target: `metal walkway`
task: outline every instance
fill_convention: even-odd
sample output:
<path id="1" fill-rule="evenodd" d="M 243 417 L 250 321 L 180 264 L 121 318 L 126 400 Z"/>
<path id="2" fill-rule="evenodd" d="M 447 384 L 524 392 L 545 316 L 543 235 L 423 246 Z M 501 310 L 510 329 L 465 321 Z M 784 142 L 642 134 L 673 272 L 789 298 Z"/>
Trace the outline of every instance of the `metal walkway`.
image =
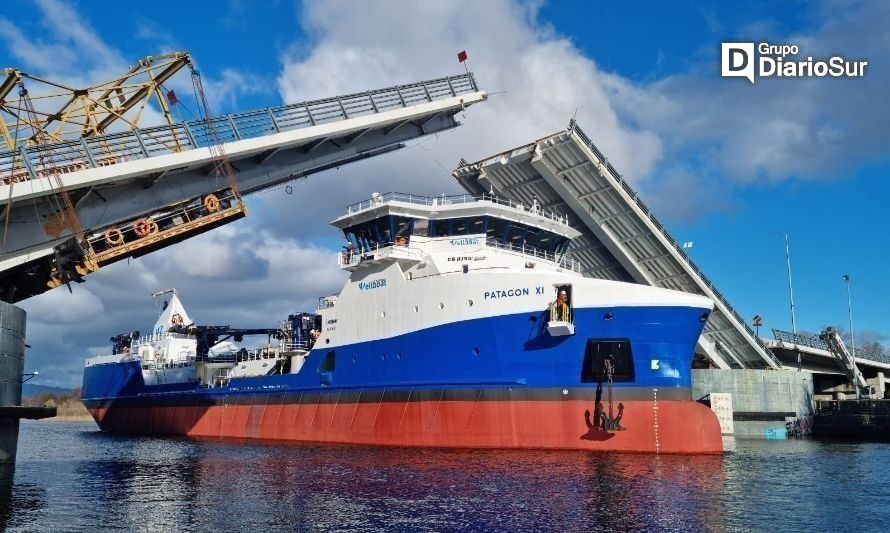
<path id="1" fill-rule="evenodd" d="M 705 295 L 715 301 L 715 308 L 699 341 L 699 349 L 719 368 L 781 368 L 781 364 L 710 281 L 681 249 L 663 226 L 573 120 L 569 129 L 472 164 L 463 162 L 452 174 L 466 190 L 473 194 L 493 192 L 527 204 L 536 200 L 544 209 L 555 209 L 569 215 L 572 226 L 584 235 L 573 243 L 568 252 L 581 261 L 584 274 L 592 277 L 638 283 Z"/>
<path id="2" fill-rule="evenodd" d="M 211 124 L 224 142 L 255 138 L 379 113 L 479 91 L 471 73 L 406 85 L 228 115 L 210 120 Z M 0 152 L 0 178 L 5 185 L 45 177 L 45 172 L 41 165 L 41 152 L 49 152 L 55 167 L 63 173 L 68 173 L 211 146 L 208 122 L 198 120 L 185 122 L 171 126 L 167 125 L 81 138 L 75 141 L 46 144 L 40 149 L 21 146 L 18 151 Z"/>
<path id="3" fill-rule="evenodd" d="M 237 190 L 246 195 L 332 168 L 401 149 L 406 141 L 460 126 L 454 115 L 487 98 L 486 92 L 479 90 L 471 73 L 404 85 L 224 116 L 208 122 L 201 120 L 84 137 L 71 141 L 49 143 L 0 153 L 0 227 L 4 228 L 0 258 L 0 300 L 18 301 L 46 290 L 43 282 L 55 263 L 66 262 L 74 236 L 70 228 L 58 222 L 57 208 L 60 183 L 69 196 L 84 233 L 77 237 L 93 241 L 121 230 L 126 234 L 135 219 L 166 216 L 180 207 L 230 186 L 214 174 L 214 152 L 222 150 L 233 165 Z M 220 138 L 222 144 L 214 146 L 214 137 Z M 154 250 L 173 240 L 155 244 Z"/>

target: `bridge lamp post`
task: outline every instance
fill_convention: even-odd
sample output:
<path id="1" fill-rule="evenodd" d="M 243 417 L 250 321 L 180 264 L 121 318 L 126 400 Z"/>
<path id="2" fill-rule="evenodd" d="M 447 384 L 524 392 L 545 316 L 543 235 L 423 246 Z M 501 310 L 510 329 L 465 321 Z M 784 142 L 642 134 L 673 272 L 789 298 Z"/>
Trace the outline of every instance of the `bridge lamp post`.
<path id="1" fill-rule="evenodd" d="M 792 331 L 795 335 L 797 333 L 795 315 L 793 293 L 792 272 L 791 267 L 789 238 L 787 233 L 779 234 L 781 233 L 776 233 L 777 236 L 783 236 L 785 241 L 786 261 L 788 278 L 789 294 L 791 319 Z M 798 366 L 800 366 L 800 362 L 798 360 Z"/>
<path id="2" fill-rule="evenodd" d="M 793 291 L 792 275 L 790 255 L 790 247 L 788 233 L 775 233 L 776 236 L 783 236 L 785 241 L 786 261 L 788 278 L 789 294 L 791 319 L 792 333 L 796 335 L 797 332 L 794 306 Z M 797 356 L 797 368 L 800 372 L 802 364 L 800 351 L 798 349 Z"/>
<path id="3" fill-rule="evenodd" d="M 854 360 L 856 355 L 855 342 L 854 330 L 852 314 L 851 285 L 851 278 L 848 274 L 844 274 L 842 278 L 846 285 L 848 300 L 848 312 L 851 340 L 851 353 Z M 858 399 L 858 384 L 856 384 L 857 396 Z"/>

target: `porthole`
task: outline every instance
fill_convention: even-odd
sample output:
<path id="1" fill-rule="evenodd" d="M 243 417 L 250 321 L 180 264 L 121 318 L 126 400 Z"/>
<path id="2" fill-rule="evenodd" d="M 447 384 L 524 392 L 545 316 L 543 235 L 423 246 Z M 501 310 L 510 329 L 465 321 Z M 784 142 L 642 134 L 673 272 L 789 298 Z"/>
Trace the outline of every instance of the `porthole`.
<path id="1" fill-rule="evenodd" d="M 381 318 L 385 318 L 386 317 L 386 313 L 385 311 L 381 311 L 380 316 Z"/>
<path id="2" fill-rule="evenodd" d="M 402 358 L 402 354 L 401 352 L 397 352 L 397 360 L 401 360 Z"/>
<path id="3" fill-rule="evenodd" d="M 444 310 L 445 308 L 445 304 L 440 302 L 439 306 L 440 310 Z"/>
<path id="4" fill-rule="evenodd" d="M 414 312 L 417 313 L 419 312 L 419 306 L 416 306 L 416 304 L 413 308 Z"/>
<path id="5" fill-rule="evenodd" d="M 356 355 L 353 355 L 352 358 L 352 362 L 355 363 L 357 362 L 357 358 Z"/>
<path id="6" fill-rule="evenodd" d="M 471 299 L 469 300 L 467 300 L 467 307 L 472 307 L 474 304 L 473 300 Z"/>
<path id="7" fill-rule="evenodd" d="M 613 314 L 611 313 L 607 313 L 604 315 L 604 319 L 608 321 L 613 319 Z"/>
<path id="8" fill-rule="evenodd" d="M 477 356 L 480 355 L 481 351 L 478 347 L 474 347 L 473 350 L 473 354 Z"/>
<path id="9" fill-rule="evenodd" d="M 387 356 L 387 354 L 385 353 L 383 353 L 381 359 L 385 361 Z"/>

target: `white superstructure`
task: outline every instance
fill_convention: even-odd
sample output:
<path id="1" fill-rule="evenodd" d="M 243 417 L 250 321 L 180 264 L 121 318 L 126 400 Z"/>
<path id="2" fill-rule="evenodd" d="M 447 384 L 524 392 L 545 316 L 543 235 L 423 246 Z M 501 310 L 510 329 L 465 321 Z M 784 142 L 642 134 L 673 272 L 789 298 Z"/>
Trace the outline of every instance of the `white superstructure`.
<path id="1" fill-rule="evenodd" d="M 174 290 L 156 293 L 165 298 L 163 308 L 150 336 L 130 335 L 125 354 L 88 359 L 86 366 L 117 362 L 123 357 L 140 359 L 146 385 L 196 381 L 206 386 L 226 385 L 233 378 L 305 373 L 304 361 L 319 347 L 333 359 L 334 348 L 351 346 L 350 353 L 362 352 L 361 346 L 413 334 L 409 343 L 425 351 L 447 351 L 447 346 L 429 346 L 428 333 L 442 325 L 458 325 L 462 334 L 492 338 L 506 330 L 520 340 L 524 329 L 542 326 L 551 338 L 575 336 L 574 313 L 602 309 L 596 320 L 612 320 L 611 310 L 627 308 L 680 307 L 701 309 L 703 323 L 713 304 L 702 296 L 633 284 L 583 277 L 577 261 L 566 255 L 570 241 L 581 234 L 570 226 L 565 216 L 542 209 L 536 202 L 524 205 L 485 195 L 438 197 L 375 193 L 369 200 L 351 206 L 331 224 L 342 230 L 347 243 L 338 257 L 339 267 L 351 274 L 340 294 L 320 298 L 316 313 L 292 315 L 277 328 L 266 330 L 238 330 L 223 326 L 193 326 Z M 238 348 L 245 335 L 267 334 L 269 343 L 256 350 Z M 381 360 L 402 355 L 379 346 Z M 309 374 L 317 371 L 324 383 L 325 363 L 308 369 Z"/>

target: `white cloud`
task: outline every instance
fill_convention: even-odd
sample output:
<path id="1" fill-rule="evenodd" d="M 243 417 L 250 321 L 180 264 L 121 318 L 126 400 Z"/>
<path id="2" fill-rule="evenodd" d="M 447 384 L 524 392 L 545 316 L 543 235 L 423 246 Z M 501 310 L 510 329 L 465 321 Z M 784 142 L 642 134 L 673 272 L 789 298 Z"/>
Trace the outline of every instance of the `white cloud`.
<path id="1" fill-rule="evenodd" d="M 54 383 L 79 382 L 81 360 L 112 334 L 146 327 L 154 321 L 149 293 L 171 286 L 177 287 L 194 318 L 200 322 L 250 326 L 271 325 L 289 313 L 313 308 L 317 297 L 338 292 L 344 278 L 333 252 L 312 240 L 337 236 L 326 222 L 338 216 L 346 204 L 388 190 L 433 194 L 460 191 L 448 174 L 461 157 L 477 159 L 564 128 L 577 109 L 579 122 L 615 165 L 632 180 L 659 215 L 673 218 L 707 209 L 732 207 L 728 190 L 754 181 L 820 175 L 886 152 L 888 108 L 882 101 L 888 70 L 877 66 L 862 84 L 782 81 L 755 86 L 716 78 L 716 60 L 660 80 L 642 83 L 605 71 L 558 32 L 537 20 L 537 4 L 503 0 L 406 3 L 386 0 L 369 5 L 337 0 L 308 3 L 300 9 L 299 23 L 305 37 L 282 55 L 277 87 L 286 103 L 461 73 L 455 53 L 466 48 L 481 87 L 491 92 L 489 101 L 468 109 L 462 128 L 412 143 L 408 149 L 315 176 L 294 186 L 293 196 L 278 190 L 249 197 L 252 217 L 138 260 L 115 264 L 92 276 L 70 296 L 61 288 L 28 301 L 30 361 L 55 373 Z M 779 36 L 813 44 L 818 50 L 859 51 L 870 58 L 888 57 L 887 9 L 878 4 L 845 4 L 843 24 L 834 21 L 839 10 L 820 7 L 813 16 L 825 21 L 811 36 Z M 75 13 L 70 13 L 73 27 L 45 40 L 24 41 L 14 24 L 0 17 L 0 35 L 17 58 L 47 73 L 54 72 L 52 57 L 98 50 L 88 72 L 119 71 L 119 53 L 104 43 Z M 217 107 L 235 107 L 239 95 L 260 85 L 241 69 L 230 69 L 204 82 Z M 57 4 L 47 0 L 41 3 L 46 26 L 57 18 L 44 12 Z M 865 99 L 846 98 L 852 87 Z M 170 35 L 158 35 L 159 42 L 176 43 Z"/>
<path id="2" fill-rule="evenodd" d="M 307 49 L 305 41 L 284 56 L 278 85 L 283 99 L 288 102 L 417 80 L 459 71 L 453 56 L 465 48 L 482 87 L 494 93 L 489 102 L 470 110 L 466 128 L 443 136 L 432 150 L 393 155 L 397 167 L 376 178 L 373 189 L 409 185 L 419 192 L 433 192 L 445 187 L 441 173 L 430 162 L 452 168 L 458 156 L 473 159 L 530 141 L 564 127 L 577 107 L 580 124 L 610 159 L 669 219 L 729 206 L 733 189 L 756 182 L 776 182 L 791 179 L 836 178 L 856 165 L 886 155 L 890 132 L 883 125 L 890 122 L 890 109 L 883 97 L 890 73 L 877 59 L 890 55 L 886 32 L 890 19 L 890 7 L 885 2 L 829 1 L 811 6 L 812 30 L 806 34 L 781 34 L 777 25 L 763 22 L 732 30 L 749 33 L 751 39 L 798 43 L 807 55 L 822 57 L 835 54 L 872 59 L 869 75 L 859 80 L 764 80 L 754 86 L 737 79 L 728 80 L 718 77 L 718 41 L 687 71 L 650 82 L 636 82 L 602 69 L 551 27 L 542 24 L 536 17 L 538 4 L 499 0 L 481 3 L 468 1 L 403 3 L 392 0 L 380 0 L 358 11 L 349 1 L 308 2 L 301 8 L 301 26 L 313 38 Z M 355 186 L 327 192 L 337 206 L 371 191 Z M 350 183 L 364 186 L 369 164 L 341 171 Z M 681 205 L 664 199 L 664 192 L 678 190 L 677 175 L 689 188 Z M 710 14 L 702 12 L 711 28 L 720 27 Z M 365 15 L 369 10 L 381 15 L 372 20 Z M 416 169 L 409 180 L 405 168 Z M 304 188 L 321 191 L 312 183 Z"/>
<path id="3" fill-rule="evenodd" d="M 64 325 L 81 324 L 86 319 L 92 318 L 98 319 L 104 315 L 105 309 L 102 301 L 88 288 L 81 288 L 69 294 L 65 288 L 58 290 L 50 291 L 38 299 L 31 299 L 20 305 L 29 315 L 28 325 L 29 329 L 35 322 L 56 325 Z"/>
<path id="4" fill-rule="evenodd" d="M 565 127 L 577 108 L 579 119 L 591 128 L 611 158 L 631 176 L 647 176 L 661 153 L 661 141 L 650 132 L 633 128 L 620 122 L 609 95 L 603 88 L 604 73 L 566 39 L 536 21 L 536 5 L 505 0 L 405 3 L 394 1 L 380 1 L 359 11 L 348 1 L 308 2 L 302 9 L 304 31 L 317 37 L 308 53 L 302 46 L 285 55 L 278 85 L 284 101 L 290 102 L 460 73 L 455 54 L 466 48 L 480 85 L 493 94 L 490 101 L 471 110 L 471 125 L 443 140 L 445 149 L 436 152 L 446 154 L 451 165 L 459 156 L 476 157 L 529 141 Z M 416 176 L 420 186 L 442 179 Z M 381 15 L 371 20 L 365 15 L 370 10 Z"/>

